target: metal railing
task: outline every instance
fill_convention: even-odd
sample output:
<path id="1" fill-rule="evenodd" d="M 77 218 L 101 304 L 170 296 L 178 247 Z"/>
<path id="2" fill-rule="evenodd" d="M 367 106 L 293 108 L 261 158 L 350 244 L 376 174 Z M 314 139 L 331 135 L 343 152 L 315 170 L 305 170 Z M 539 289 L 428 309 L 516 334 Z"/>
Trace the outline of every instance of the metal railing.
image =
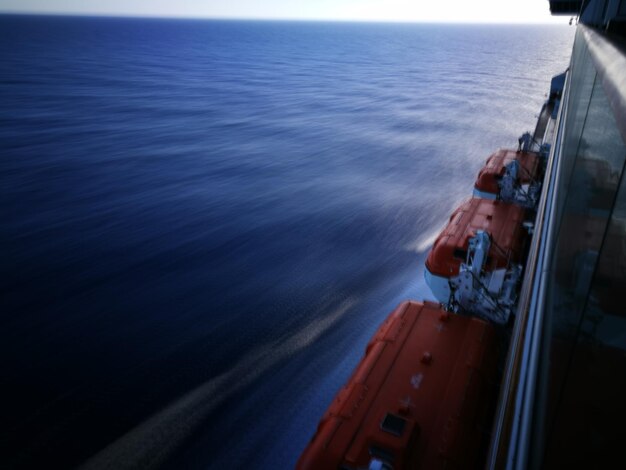
<path id="1" fill-rule="evenodd" d="M 524 468 L 524 462 L 519 462 L 521 466 L 516 465 L 516 456 L 523 457 L 523 452 L 517 447 L 520 428 L 518 411 L 528 393 L 532 391 L 534 384 L 528 384 L 530 360 L 529 355 L 529 344 L 537 333 L 537 329 L 541 321 L 536 295 L 546 263 L 549 258 L 547 239 L 554 214 L 552 201 L 556 198 L 556 181 L 561 131 L 564 125 L 570 75 L 568 74 L 556 125 L 557 131 L 556 135 L 557 141 L 552 143 L 535 223 L 535 228 L 527 262 L 513 331 L 508 352 L 498 405 L 495 416 L 493 436 L 488 456 L 487 467 L 491 469 L 510 468 Z"/>

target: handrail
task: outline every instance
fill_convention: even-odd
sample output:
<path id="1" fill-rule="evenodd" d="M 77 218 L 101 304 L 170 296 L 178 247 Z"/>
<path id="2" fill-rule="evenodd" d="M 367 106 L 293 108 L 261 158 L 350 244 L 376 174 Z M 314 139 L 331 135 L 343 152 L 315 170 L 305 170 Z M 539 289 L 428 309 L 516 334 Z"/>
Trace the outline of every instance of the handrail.
<path id="1" fill-rule="evenodd" d="M 510 466 L 510 455 L 509 440 L 512 432 L 520 389 L 521 369 L 524 357 L 524 346 L 528 339 L 530 320 L 530 308 L 538 278 L 537 273 L 540 258 L 545 259 L 546 254 L 544 241 L 548 226 L 545 220 L 553 215 L 552 207 L 548 207 L 548 201 L 553 201 L 555 196 L 554 185 L 557 173 L 556 168 L 558 161 L 557 151 L 560 147 L 556 142 L 551 147 L 535 223 L 535 228 L 530 249 L 516 315 L 516 320 L 512 334 L 497 408 L 494 420 L 493 434 L 487 460 L 487 469 L 498 469 Z M 566 82 L 555 128 L 559 131 L 563 127 L 565 120 L 565 112 L 569 90 L 570 75 L 567 71 Z M 557 131 L 557 139 L 561 133 Z"/>

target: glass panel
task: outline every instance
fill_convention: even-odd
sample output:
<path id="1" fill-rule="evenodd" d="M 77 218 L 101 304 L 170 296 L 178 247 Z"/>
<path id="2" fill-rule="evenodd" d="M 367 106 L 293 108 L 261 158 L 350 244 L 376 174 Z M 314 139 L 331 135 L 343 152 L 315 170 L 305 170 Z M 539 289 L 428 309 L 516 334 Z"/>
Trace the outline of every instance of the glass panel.
<path id="1" fill-rule="evenodd" d="M 626 178 L 622 177 L 619 193 L 611 219 L 603 244 L 594 276 L 591 290 L 585 310 L 583 326 L 583 332 L 588 339 L 603 345 L 626 350 L 626 298 L 621 294 L 626 293 Z"/>
<path id="2" fill-rule="evenodd" d="M 552 333 L 550 348 L 550 367 L 546 437 L 545 468 L 591 467 L 603 468 L 619 457 L 622 449 L 616 429 L 626 418 L 623 398 L 626 394 L 626 309 L 618 294 L 626 291 L 626 185 L 622 176 L 626 159 L 626 149 L 600 81 L 596 80 L 577 150 L 556 243 L 549 303 Z"/>
<path id="3" fill-rule="evenodd" d="M 562 152 L 559 173 L 559 195 L 555 208 L 557 214 L 561 212 L 567 195 L 570 189 L 567 183 L 571 176 L 576 156 L 578 152 L 581 137 L 596 76 L 596 72 L 582 34 L 579 29 L 576 35 L 570 70 L 570 87 L 565 127 L 562 143 Z"/>
<path id="4" fill-rule="evenodd" d="M 577 333 L 580 315 L 589 291 L 592 277 L 613 207 L 626 155 L 626 151 L 610 107 L 599 80 L 594 86 L 592 99 L 581 138 L 570 181 L 570 189 L 566 200 L 555 252 L 554 265 L 554 282 L 552 291 L 553 319 L 553 333 L 567 337 Z"/>

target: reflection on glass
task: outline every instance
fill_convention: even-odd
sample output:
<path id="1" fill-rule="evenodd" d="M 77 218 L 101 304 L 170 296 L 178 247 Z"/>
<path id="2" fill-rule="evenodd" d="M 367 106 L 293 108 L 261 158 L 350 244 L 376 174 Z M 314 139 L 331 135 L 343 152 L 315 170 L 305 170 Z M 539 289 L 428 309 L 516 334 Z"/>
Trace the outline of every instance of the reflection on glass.
<path id="1" fill-rule="evenodd" d="M 626 158 L 626 149 L 601 83 L 590 60 L 579 60 L 572 72 L 580 77 L 594 78 L 586 112 L 581 112 L 586 102 L 582 84 L 576 91 L 581 102 L 569 110 L 570 127 L 563 143 L 562 181 L 569 186 L 561 198 L 562 213 L 555 245 L 548 308 L 552 332 L 549 357 L 548 402 L 544 431 L 546 438 L 543 464 L 545 468 L 593 467 L 604 468 L 620 459 L 622 433 L 618 429 L 626 419 L 624 400 L 626 393 L 626 302 L 620 294 L 626 291 L 626 184 L 623 174 Z M 583 49 L 575 56 L 580 59 L 588 56 Z"/>

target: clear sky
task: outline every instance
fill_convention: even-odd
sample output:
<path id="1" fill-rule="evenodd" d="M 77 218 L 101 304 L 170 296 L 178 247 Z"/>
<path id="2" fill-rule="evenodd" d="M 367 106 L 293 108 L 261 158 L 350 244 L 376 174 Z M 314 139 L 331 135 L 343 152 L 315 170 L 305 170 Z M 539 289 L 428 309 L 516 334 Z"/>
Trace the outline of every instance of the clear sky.
<path id="1" fill-rule="evenodd" d="M 0 0 L 0 12 L 7 12 L 104 15 L 154 16 L 165 17 L 218 18 L 272 19 L 371 21 L 443 22 L 565 23 L 567 19 L 563 17 L 550 17 L 548 0 Z"/>

